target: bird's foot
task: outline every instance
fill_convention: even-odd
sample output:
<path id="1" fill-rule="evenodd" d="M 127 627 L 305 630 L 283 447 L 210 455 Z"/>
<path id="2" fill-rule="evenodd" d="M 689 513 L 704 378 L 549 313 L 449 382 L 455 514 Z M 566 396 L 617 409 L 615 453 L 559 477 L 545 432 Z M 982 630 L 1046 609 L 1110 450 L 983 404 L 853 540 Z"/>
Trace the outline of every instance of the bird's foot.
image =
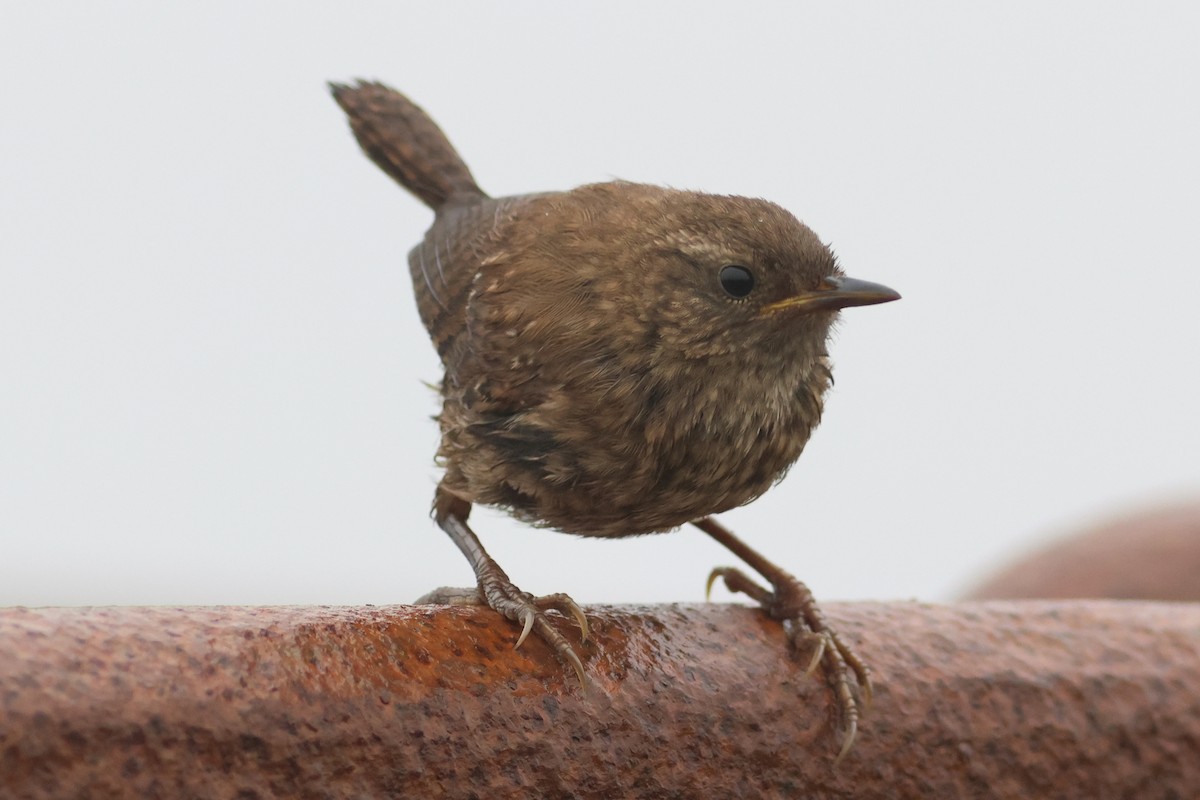
<path id="1" fill-rule="evenodd" d="M 532 631 L 556 652 L 560 660 L 574 669 L 581 683 L 586 686 L 587 680 L 582 662 L 572 646 L 549 622 L 546 612 L 552 610 L 574 618 L 581 630 L 581 643 L 586 643 L 589 631 L 587 620 L 581 608 L 567 594 L 559 593 L 537 597 L 522 591 L 508 580 L 491 580 L 474 588 L 439 587 L 416 600 L 417 604 L 468 605 L 484 605 L 498 612 L 511 621 L 521 624 L 523 629 L 513 649 L 519 648 Z"/>
<path id="2" fill-rule="evenodd" d="M 803 582 L 782 572 L 773 583 L 773 591 L 761 586 L 739 569 L 731 567 L 719 567 L 712 571 L 707 581 L 706 598 L 719 578 L 730 592 L 745 594 L 761 604 L 771 617 L 784 623 L 793 651 L 797 653 L 811 646 L 812 652 L 805 674 L 812 674 L 821 664 L 835 691 L 844 729 L 843 743 L 836 761 L 841 760 L 850 750 L 856 736 L 860 709 L 851 687 L 851 676 L 858 685 L 865 706 L 870 704 L 873 692 L 869 669 L 857 655 L 827 624 L 811 592 Z"/>

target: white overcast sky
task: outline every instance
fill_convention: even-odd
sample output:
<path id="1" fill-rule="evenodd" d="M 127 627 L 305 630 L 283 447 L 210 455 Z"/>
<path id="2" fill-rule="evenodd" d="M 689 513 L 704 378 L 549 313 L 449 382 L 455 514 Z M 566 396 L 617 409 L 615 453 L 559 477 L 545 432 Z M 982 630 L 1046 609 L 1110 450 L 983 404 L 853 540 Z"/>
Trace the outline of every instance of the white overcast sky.
<path id="1" fill-rule="evenodd" d="M 0 604 L 388 603 L 409 601 L 434 585 L 471 583 L 468 564 L 426 515 L 437 476 L 434 464 L 437 360 L 415 313 L 404 257 L 432 216 L 359 155 L 325 80 L 377 77 L 413 95 L 448 131 L 485 189 L 496 195 L 563 188 L 613 177 L 769 198 L 792 210 L 835 247 L 847 273 L 898 288 L 902 302 L 847 312 L 832 348 L 837 380 L 823 424 L 787 480 L 753 505 L 724 516 L 735 530 L 826 598 L 949 598 L 1027 547 L 1112 513 L 1200 493 L 1200 12 L 1195 4 L 965 3 L 4 3 L 0 21 Z M 699 601 L 708 569 L 732 559 L 697 530 L 614 542 L 582 540 L 523 527 L 491 512 L 473 516 L 484 543 L 523 589 L 571 592 L 580 602 Z"/>

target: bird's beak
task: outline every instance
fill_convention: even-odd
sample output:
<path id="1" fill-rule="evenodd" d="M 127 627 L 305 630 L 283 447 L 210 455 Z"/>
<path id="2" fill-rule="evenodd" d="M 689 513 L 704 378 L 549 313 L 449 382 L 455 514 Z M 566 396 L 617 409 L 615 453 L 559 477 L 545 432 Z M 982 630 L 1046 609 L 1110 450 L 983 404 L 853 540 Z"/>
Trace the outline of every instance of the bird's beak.
<path id="1" fill-rule="evenodd" d="M 835 310 L 847 307 L 869 305 L 888 302 L 900 299 L 901 295 L 889 287 L 877 283 L 841 276 L 827 278 L 822 287 L 814 291 L 802 293 L 768 305 L 764 307 L 764 312 L 773 313 L 787 309 L 796 309 L 805 311 L 824 310 Z"/>

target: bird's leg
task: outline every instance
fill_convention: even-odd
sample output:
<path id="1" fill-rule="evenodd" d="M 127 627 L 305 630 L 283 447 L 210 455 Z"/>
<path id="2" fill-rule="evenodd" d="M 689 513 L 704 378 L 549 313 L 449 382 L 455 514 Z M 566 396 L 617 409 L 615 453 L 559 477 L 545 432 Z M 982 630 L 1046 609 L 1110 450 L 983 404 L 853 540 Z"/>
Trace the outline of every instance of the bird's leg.
<path id="1" fill-rule="evenodd" d="M 711 517 L 705 517 L 693 523 L 744 561 L 770 583 L 772 590 L 768 591 L 736 567 L 722 567 L 714 569 L 708 579 L 706 594 L 719 577 L 730 591 L 745 594 L 761 604 L 771 617 L 784 622 L 791 644 L 796 648 L 811 642 L 814 649 L 807 671 L 811 673 L 822 662 L 835 690 L 845 729 L 843 745 L 838 756 L 839 761 L 849 751 L 855 737 L 860 710 L 850 686 L 851 674 L 857 683 L 866 703 L 870 703 L 872 692 L 869 669 L 847 644 L 829 627 L 812 594 L 806 585 L 768 560 Z"/>
<path id="2" fill-rule="evenodd" d="M 450 537 L 470 562 L 477 578 L 477 588 L 471 589 L 439 588 L 421 598 L 416 602 L 459 605 L 468 604 L 486 605 L 524 628 L 514 647 L 520 647 L 532 630 L 551 647 L 562 661 L 573 668 L 584 685 L 588 682 L 581 660 L 567 640 L 549 623 L 545 612 L 550 609 L 574 617 L 582 630 L 581 641 L 586 642 L 588 633 L 587 619 L 579 607 L 566 593 L 535 597 L 514 585 L 501 567 L 487 553 L 478 538 L 466 523 L 471 504 L 439 489 L 435 503 L 435 517 L 439 525 Z"/>

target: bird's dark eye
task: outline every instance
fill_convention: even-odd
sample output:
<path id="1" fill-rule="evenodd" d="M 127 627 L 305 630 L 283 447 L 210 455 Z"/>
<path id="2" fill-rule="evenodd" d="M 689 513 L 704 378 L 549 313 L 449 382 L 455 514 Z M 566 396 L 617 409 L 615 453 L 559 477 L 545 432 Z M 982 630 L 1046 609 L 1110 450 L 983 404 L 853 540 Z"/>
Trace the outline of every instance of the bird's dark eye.
<path id="1" fill-rule="evenodd" d="M 719 279 L 722 287 L 726 293 L 735 298 L 744 298 L 754 289 L 754 277 L 747 268 L 737 265 L 727 265 L 720 270 Z"/>

